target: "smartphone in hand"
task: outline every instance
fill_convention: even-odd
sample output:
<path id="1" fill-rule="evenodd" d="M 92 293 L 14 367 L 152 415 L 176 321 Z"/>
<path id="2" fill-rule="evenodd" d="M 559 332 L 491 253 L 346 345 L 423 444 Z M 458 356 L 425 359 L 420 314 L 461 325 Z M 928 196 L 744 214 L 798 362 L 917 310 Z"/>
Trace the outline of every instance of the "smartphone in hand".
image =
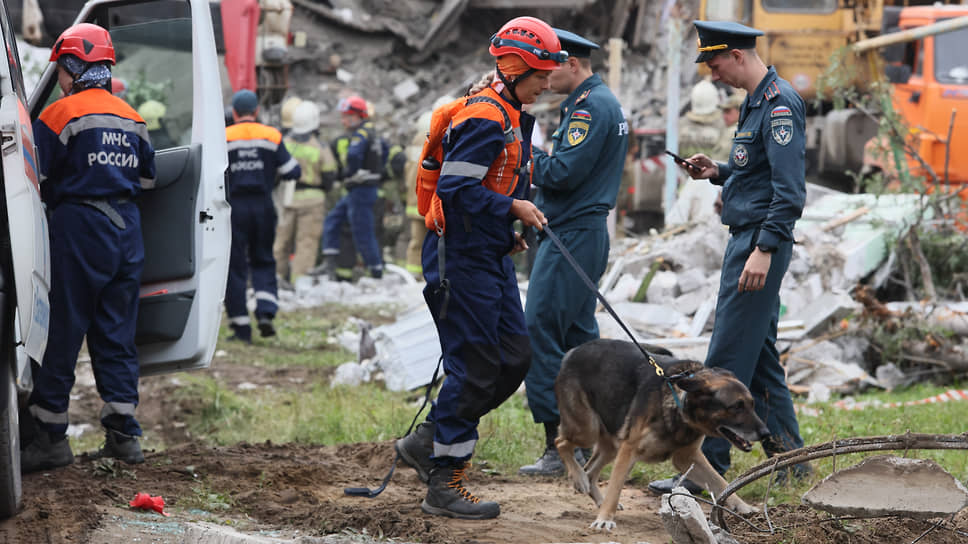
<path id="1" fill-rule="evenodd" d="M 682 164 L 697 172 L 701 172 L 702 167 L 690 162 L 678 155 L 668 150 L 665 150 L 665 153 L 671 156 L 677 163 Z"/>

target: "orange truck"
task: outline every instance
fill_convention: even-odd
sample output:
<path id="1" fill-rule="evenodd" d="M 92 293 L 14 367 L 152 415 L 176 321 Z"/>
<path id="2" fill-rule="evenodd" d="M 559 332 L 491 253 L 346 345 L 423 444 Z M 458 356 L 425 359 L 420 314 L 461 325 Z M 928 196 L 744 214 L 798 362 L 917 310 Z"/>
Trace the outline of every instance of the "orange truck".
<path id="1" fill-rule="evenodd" d="M 968 142 L 968 106 L 968 88 L 968 62 L 963 54 L 968 46 L 968 29 L 954 20 L 968 15 L 968 5 L 911 0 L 701 0 L 700 15 L 701 19 L 737 21 L 764 31 L 765 38 L 758 40 L 757 52 L 797 89 L 810 106 L 807 122 L 808 175 L 818 175 L 826 181 L 839 180 L 843 188 L 852 188 L 849 172 L 859 172 L 865 167 L 865 145 L 876 135 L 877 126 L 870 116 L 854 108 L 834 110 L 828 101 L 816 101 L 818 81 L 840 49 L 850 44 L 855 52 L 870 51 L 879 53 L 884 62 L 869 63 L 863 60 L 854 65 L 855 82 L 861 88 L 878 77 L 891 83 L 893 105 L 911 131 L 913 147 L 939 180 L 968 187 L 968 154 L 954 152 Z M 918 159 L 910 155 L 905 163 L 910 173 L 931 179 Z M 867 144 L 867 167 L 888 167 L 872 158 Z"/>

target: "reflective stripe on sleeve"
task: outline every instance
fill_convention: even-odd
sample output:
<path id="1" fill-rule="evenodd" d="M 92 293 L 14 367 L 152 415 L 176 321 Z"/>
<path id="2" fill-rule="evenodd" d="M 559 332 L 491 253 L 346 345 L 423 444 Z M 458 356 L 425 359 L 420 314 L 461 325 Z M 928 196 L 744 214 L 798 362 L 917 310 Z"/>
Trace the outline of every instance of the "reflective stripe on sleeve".
<path id="1" fill-rule="evenodd" d="M 448 175 L 468 177 L 482 180 L 488 171 L 488 167 L 464 161 L 447 161 L 442 164 L 440 174 L 442 176 Z"/>

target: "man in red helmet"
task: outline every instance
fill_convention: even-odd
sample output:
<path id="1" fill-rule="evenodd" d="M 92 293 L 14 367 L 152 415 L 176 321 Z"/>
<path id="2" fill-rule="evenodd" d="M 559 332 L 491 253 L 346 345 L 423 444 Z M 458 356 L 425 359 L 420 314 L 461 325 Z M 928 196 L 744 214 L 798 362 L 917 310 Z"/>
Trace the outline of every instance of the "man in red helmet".
<path id="1" fill-rule="evenodd" d="M 531 350 L 511 255 L 528 247 L 511 226 L 519 218 L 525 226 L 541 229 L 547 219 L 529 200 L 532 116 L 521 111 L 522 105 L 533 103 L 549 86 L 549 75 L 567 58 L 553 29 L 538 18 L 522 17 L 509 21 L 492 39 L 489 51 L 497 60 L 497 81 L 471 98 L 453 118 L 443 145 L 443 159 L 430 221 L 438 230 L 428 232 L 423 247 L 424 295 L 437 327 L 447 376 L 427 417 L 414 432 L 396 443 L 397 452 L 429 486 L 422 508 L 426 513 L 468 519 L 490 519 L 501 513 L 497 502 L 482 502 L 463 486 L 465 466 L 473 453 L 478 437 L 477 427 L 481 417 L 498 406 L 517 390 L 529 368 Z"/>
<path id="2" fill-rule="evenodd" d="M 144 255 L 139 211 L 133 200 L 142 189 L 154 186 L 154 153 L 144 121 L 127 103 L 110 93 L 111 66 L 116 61 L 110 36 L 104 28 L 85 23 L 68 28 L 55 43 L 49 60 L 57 63 L 58 82 L 65 96 L 45 109 L 33 126 L 42 176 L 41 192 L 49 212 L 51 273 L 49 341 L 42 366 L 34 366 L 34 387 L 29 400 L 25 438 L 21 453 L 22 472 L 32 472 L 72 464 L 73 456 L 66 436 L 69 400 L 77 357 L 85 335 L 98 390 L 105 404 L 100 415 L 107 434 L 101 454 L 135 464 L 145 461 L 137 438 L 143 433 L 134 415 L 138 400 L 139 366 L 134 339 Z"/>
<path id="3" fill-rule="evenodd" d="M 329 212 L 324 221 L 322 236 L 323 264 L 316 270 L 332 279 L 351 279 L 352 270 L 337 270 L 337 260 L 341 253 L 341 234 L 344 224 L 349 223 L 354 244 L 372 277 L 382 278 L 383 265 L 380 247 L 376 236 L 374 210 L 389 148 L 382 139 L 377 136 L 374 125 L 369 119 L 368 106 L 365 100 L 358 96 L 351 96 L 340 100 L 338 107 L 346 134 L 335 141 L 335 154 L 339 163 L 339 176 L 346 193 Z"/>

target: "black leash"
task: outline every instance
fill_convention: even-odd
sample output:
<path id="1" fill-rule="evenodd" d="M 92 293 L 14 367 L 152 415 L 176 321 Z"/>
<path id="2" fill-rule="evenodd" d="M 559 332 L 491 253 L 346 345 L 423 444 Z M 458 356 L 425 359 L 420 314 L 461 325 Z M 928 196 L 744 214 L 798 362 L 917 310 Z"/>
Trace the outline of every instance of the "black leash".
<path id="1" fill-rule="evenodd" d="M 543 232 L 548 236 L 586 285 L 596 296 L 605 308 L 626 333 L 635 345 L 647 359 L 654 369 L 656 374 L 663 379 L 672 391 L 677 406 L 681 408 L 681 402 L 673 387 L 673 382 L 677 379 L 687 375 L 678 375 L 667 377 L 664 371 L 657 363 L 651 354 L 638 343 L 633 334 L 620 318 L 609 303 L 574 258 L 547 223 L 543 228 Z"/>
<path id="2" fill-rule="evenodd" d="M 400 453 L 396 452 L 389 471 L 378 488 L 373 489 L 362 487 L 352 487 L 344 488 L 344 495 L 374 498 L 384 491 L 391 479 L 397 465 L 400 459 Z M 409 427 L 404 436 L 410 435 L 420 415 L 429 402 L 432 389 L 437 380 L 443 359 L 443 355 L 441 355 L 436 366 L 431 382 L 427 385 L 423 402 L 414 417 Z"/>

